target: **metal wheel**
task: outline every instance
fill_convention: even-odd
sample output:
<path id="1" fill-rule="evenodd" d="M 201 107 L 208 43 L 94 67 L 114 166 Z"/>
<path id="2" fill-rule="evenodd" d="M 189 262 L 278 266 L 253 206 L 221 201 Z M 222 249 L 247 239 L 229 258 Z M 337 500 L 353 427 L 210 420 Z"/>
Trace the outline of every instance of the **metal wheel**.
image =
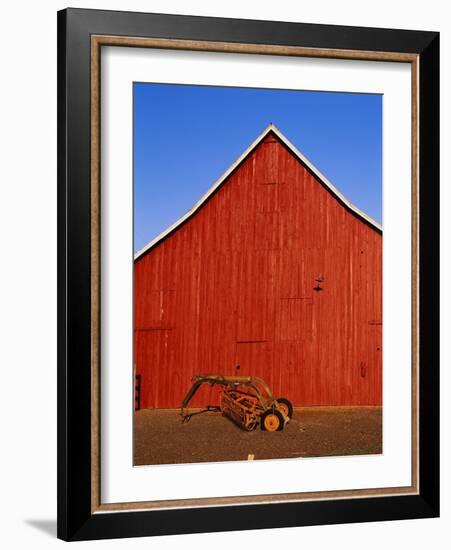
<path id="1" fill-rule="evenodd" d="M 293 406 L 291 402 L 287 399 L 283 397 L 276 399 L 279 404 L 279 409 L 281 409 L 286 416 L 291 419 L 293 415 Z"/>
<path id="2" fill-rule="evenodd" d="M 273 432 L 282 430 L 284 425 L 284 420 L 282 415 L 279 411 L 275 410 L 268 410 L 262 414 L 261 419 L 261 430 L 266 431 Z"/>

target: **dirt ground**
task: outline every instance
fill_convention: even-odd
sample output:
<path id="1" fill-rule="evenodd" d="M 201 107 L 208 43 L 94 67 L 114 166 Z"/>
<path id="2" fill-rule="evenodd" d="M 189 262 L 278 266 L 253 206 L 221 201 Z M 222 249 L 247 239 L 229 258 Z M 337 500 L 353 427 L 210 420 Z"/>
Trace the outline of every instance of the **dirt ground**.
<path id="1" fill-rule="evenodd" d="M 378 454 L 382 452 L 382 407 L 316 407 L 296 409 L 292 419 L 281 432 L 264 432 L 258 427 L 254 432 L 247 432 L 242 430 L 230 420 L 217 412 L 206 412 L 192 416 L 188 423 L 182 424 L 179 410 L 141 410 L 135 412 L 134 447 L 134 465 L 214 462 L 236 460 L 355 455 L 360 454 Z"/>

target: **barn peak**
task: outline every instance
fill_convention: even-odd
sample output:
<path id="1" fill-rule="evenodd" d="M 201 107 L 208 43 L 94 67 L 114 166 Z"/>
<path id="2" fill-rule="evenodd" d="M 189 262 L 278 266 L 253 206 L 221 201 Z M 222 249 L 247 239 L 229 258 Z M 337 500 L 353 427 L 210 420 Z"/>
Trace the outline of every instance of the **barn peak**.
<path id="1" fill-rule="evenodd" d="M 275 124 L 271 122 L 263 131 L 228 169 L 209 189 L 190 210 L 141 249 L 134 255 L 135 261 L 172 232 L 179 226 L 194 215 L 197 211 L 209 198 L 227 179 L 234 171 L 266 138 L 272 134 L 280 140 L 295 157 L 333 194 L 337 200 L 364 222 L 377 231 L 382 233 L 382 226 L 352 203 L 309 161 L 283 133 L 279 130 Z"/>

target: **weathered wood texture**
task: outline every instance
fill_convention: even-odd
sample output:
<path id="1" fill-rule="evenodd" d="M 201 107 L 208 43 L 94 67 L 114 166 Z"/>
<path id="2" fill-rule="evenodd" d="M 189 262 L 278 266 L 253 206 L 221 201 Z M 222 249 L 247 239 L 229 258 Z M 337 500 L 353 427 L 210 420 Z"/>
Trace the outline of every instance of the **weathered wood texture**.
<path id="1" fill-rule="evenodd" d="M 296 405 L 380 405 L 382 401 L 382 237 L 380 232 L 360 219 L 340 202 L 271 132 L 263 140 L 192 217 L 135 261 L 135 331 L 134 336 L 136 373 L 141 375 L 141 408 L 178 407 L 194 373 L 234 374 L 236 365 L 240 365 L 239 375 L 259 375 L 265 379 L 277 397 L 286 396 Z M 206 388 L 193 401 L 193 405 L 201 406 L 216 403 L 216 391 Z"/>

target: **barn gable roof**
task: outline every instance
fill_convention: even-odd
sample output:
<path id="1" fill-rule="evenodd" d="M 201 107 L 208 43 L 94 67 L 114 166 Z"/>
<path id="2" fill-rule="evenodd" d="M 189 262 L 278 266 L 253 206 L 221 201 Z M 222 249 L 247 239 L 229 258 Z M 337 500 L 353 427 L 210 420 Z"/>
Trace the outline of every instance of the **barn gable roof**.
<path id="1" fill-rule="evenodd" d="M 301 163 L 305 165 L 316 177 L 337 199 L 346 208 L 368 225 L 382 234 L 382 226 L 352 203 L 300 152 L 284 135 L 275 125 L 271 123 L 265 129 L 250 145 L 229 168 L 209 189 L 191 209 L 175 222 L 142 248 L 134 255 L 134 259 L 137 260 L 175 230 L 186 221 L 193 216 L 196 212 L 209 198 L 227 179 L 234 171 L 251 153 L 265 138 L 268 134 L 273 133 Z"/>

